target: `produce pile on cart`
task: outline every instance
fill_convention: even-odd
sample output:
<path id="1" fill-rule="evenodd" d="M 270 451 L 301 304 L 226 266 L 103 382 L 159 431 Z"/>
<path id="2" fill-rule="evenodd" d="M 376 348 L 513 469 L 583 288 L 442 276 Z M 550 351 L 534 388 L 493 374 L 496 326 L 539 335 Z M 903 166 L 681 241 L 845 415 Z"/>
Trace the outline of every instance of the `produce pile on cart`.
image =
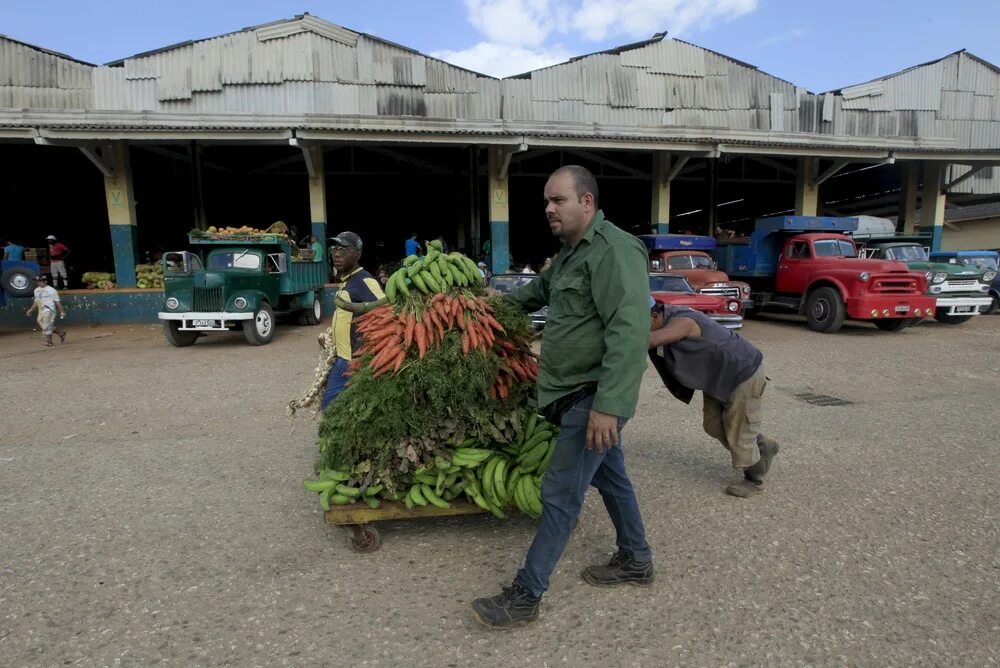
<path id="1" fill-rule="evenodd" d="M 163 266 L 159 264 L 154 265 L 150 264 L 137 264 L 135 269 L 137 281 L 136 287 L 141 288 L 157 288 L 161 289 L 164 287 Z"/>
<path id="2" fill-rule="evenodd" d="M 539 367 L 530 345 L 532 329 L 528 316 L 501 298 L 486 298 L 480 272 L 471 260 L 458 252 L 444 253 L 437 242 L 430 241 L 426 257 L 410 256 L 390 278 L 385 289 L 389 303 L 357 318 L 364 345 L 350 364 L 350 386 L 325 410 L 319 430 L 318 479 L 303 481 L 306 490 L 318 493 L 322 508 L 359 504 L 375 509 L 387 503 L 403 504 L 406 508 L 430 506 L 446 509 L 457 503 L 471 503 L 502 518 L 514 508 L 534 517 L 541 513 L 540 482 L 554 450 L 557 429 L 538 416 L 534 400 L 534 384 Z M 316 382 L 305 397 L 289 404 L 290 411 L 313 404 L 321 396 L 332 355 L 327 351 L 317 370 Z"/>
<path id="3" fill-rule="evenodd" d="M 190 231 L 189 236 L 193 238 L 220 240 L 228 240 L 275 241 L 288 240 L 289 231 L 287 225 L 281 221 L 277 221 L 265 230 L 256 229 L 250 226 L 232 227 L 222 227 L 210 226 L 203 230 L 196 228 Z"/>

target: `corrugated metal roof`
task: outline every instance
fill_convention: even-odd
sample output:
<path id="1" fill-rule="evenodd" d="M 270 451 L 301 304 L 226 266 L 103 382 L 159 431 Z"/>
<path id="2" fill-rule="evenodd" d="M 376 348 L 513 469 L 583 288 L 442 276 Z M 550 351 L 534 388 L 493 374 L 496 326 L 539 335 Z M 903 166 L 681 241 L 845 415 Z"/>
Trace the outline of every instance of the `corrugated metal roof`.
<path id="1" fill-rule="evenodd" d="M 655 73 L 697 77 L 704 77 L 707 73 L 705 58 L 705 50 L 673 39 L 665 39 L 640 48 L 623 52 L 620 57 L 621 64 L 628 67 L 640 67 Z"/>
<path id="2" fill-rule="evenodd" d="M 531 94 L 531 80 L 519 79 L 506 79 L 501 81 L 502 103 L 502 118 L 506 120 L 531 120 L 533 116 Z"/>
<path id="3" fill-rule="evenodd" d="M 620 67 L 607 72 L 607 77 L 609 93 L 609 103 L 611 107 L 635 107 L 638 94 L 637 72 L 630 68 Z"/>

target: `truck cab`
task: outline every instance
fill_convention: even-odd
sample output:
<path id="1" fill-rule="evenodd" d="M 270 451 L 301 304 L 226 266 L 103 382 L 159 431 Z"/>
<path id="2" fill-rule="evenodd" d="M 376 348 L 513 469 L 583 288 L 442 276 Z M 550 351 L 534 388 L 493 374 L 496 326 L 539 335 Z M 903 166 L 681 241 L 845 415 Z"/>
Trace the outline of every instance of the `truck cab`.
<path id="1" fill-rule="evenodd" d="M 652 273 L 667 273 L 684 276 L 695 291 L 702 294 L 714 295 L 738 300 L 740 304 L 740 313 L 750 302 L 750 286 L 745 282 L 732 280 L 725 272 L 721 271 L 709 252 L 716 247 L 716 240 L 711 237 L 696 235 L 665 234 L 661 235 L 639 235 L 638 237 L 648 249 L 649 265 L 648 270 Z"/>
<path id="2" fill-rule="evenodd" d="M 859 255 L 868 258 L 881 259 L 904 263 L 910 269 L 924 272 L 928 282 L 928 294 L 936 298 L 934 319 L 946 324 L 960 324 L 989 309 L 993 301 L 990 295 L 990 281 L 996 276 L 996 271 L 977 266 L 944 262 L 931 258 L 929 251 L 930 237 L 913 235 L 864 236 L 859 235 L 854 238 L 860 246 Z"/>
<path id="3" fill-rule="evenodd" d="M 277 315 L 297 313 L 301 324 L 316 325 L 321 319 L 321 292 L 325 277 L 325 264 L 321 261 L 293 262 L 291 245 L 285 240 L 275 238 L 209 239 L 191 236 L 190 243 L 203 249 L 203 255 L 185 251 L 168 252 L 163 255 L 164 291 L 164 308 L 157 316 L 163 321 L 165 338 L 174 346 L 190 346 L 203 334 L 241 329 L 248 343 L 259 346 L 269 343 L 273 338 Z"/>
<path id="4" fill-rule="evenodd" d="M 787 311 L 805 315 L 810 329 L 821 332 L 832 332 L 839 329 L 845 319 L 869 321 L 884 331 L 898 331 L 926 316 L 933 315 L 934 299 L 925 295 L 927 281 L 923 273 L 911 271 L 899 263 L 858 257 L 857 248 L 848 233 L 856 229 L 857 221 L 853 219 L 803 216 L 785 216 L 758 220 L 749 240 L 720 244 L 712 254 L 721 268 L 734 278 L 747 280 L 751 286 L 754 309 L 764 311 Z"/>

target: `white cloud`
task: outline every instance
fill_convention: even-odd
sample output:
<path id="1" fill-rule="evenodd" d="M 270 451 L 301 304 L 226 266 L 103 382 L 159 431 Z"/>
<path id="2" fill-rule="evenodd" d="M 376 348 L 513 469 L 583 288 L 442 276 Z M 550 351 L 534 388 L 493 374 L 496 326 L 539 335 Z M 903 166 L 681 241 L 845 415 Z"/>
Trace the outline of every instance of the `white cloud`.
<path id="1" fill-rule="evenodd" d="M 793 28 L 788 31 L 770 36 L 760 40 L 755 44 L 759 48 L 767 47 L 772 45 L 802 37 L 808 33 L 807 30 L 800 28 Z"/>
<path id="2" fill-rule="evenodd" d="M 630 38 L 650 37 L 653 33 L 666 30 L 674 37 L 695 28 L 705 29 L 718 20 L 731 20 L 757 9 L 757 0 L 581 0 L 580 8 L 573 18 L 573 27 L 589 40 L 598 41 L 610 36 L 624 36 Z"/>
<path id="3" fill-rule="evenodd" d="M 570 58 L 572 54 L 560 47 L 548 50 L 534 50 L 523 47 L 486 42 L 481 42 L 466 50 L 432 52 L 432 56 L 471 70 L 497 77 L 504 77 L 522 73 L 563 62 Z"/>
<path id="4" fill-rule="evenodd" d="M 464 0 L 469 21 L 485 38 L 468 49 L 435 52 L 431 55 L 463 67 L 494 76 L 508 76 L 561 62 L 575 54 L 558 41 L 559 36 L 569 36 L 592 41 L 602 41 L 608 38 L 638 39 L 651 37 L 653 33 L 667 30 L 673 37 L 692 29 L 705 29 L 720 20 L 730 20 L 756 10 L 758 0 Z"/>

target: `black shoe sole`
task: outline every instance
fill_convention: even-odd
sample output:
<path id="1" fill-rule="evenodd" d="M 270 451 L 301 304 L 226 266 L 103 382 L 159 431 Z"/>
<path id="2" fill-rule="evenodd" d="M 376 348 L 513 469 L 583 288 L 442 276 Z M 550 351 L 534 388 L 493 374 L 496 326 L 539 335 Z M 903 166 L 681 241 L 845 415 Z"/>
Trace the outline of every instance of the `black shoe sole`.
<path id="1" fill-rule="evenodd" d="M 517 627 L 524 626 L 536 621 L 538 617 L 537 611 L 534 616 L 527 618 L 500 625 L 490 623 L 483 618 L 478 611 L 473 607 L 474 616 L 479 623 L 485 627 L 496 631 L 509 630 Z"/>
<path id="2" fill-rule="evenodd" d="M 651 586 L 655 580 L 655 573 L 647 579 L 626 579 L 609 582 L 603 582 L 595 579 L 585 570 L 581 572 L 581 578 L 590 585 L 603 588 L 612 588 L 627 584 L 635 586 L 646 587 Z"/>

